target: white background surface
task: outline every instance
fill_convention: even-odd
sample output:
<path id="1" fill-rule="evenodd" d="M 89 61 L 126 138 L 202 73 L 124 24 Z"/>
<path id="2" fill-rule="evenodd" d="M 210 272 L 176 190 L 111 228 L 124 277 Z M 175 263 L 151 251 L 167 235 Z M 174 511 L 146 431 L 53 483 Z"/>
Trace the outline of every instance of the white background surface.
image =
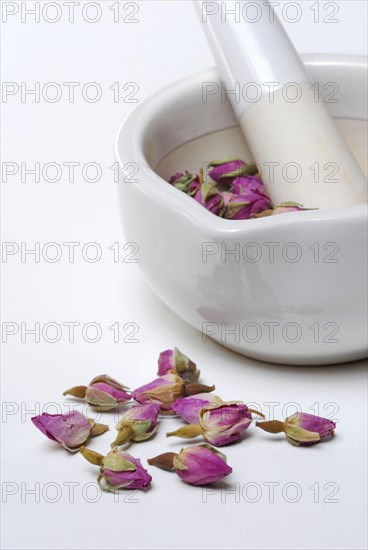
<path id="1" fill-rule="evenodd" d="M 137 82 L 139 102 L 169 82 L 214 64 L 190 2 L 139 1 L 138 24 L 113 23 L 112 1 L 99 2 L 103 16 L 95 25 L 82 20 L 82 0 L 75 10 L 75 23 L 68 22 L 68 10 L 61 1 L 62 17 L 59 23 L 35 22 L 30 15 L 23 24 L 19 12 L 2 24 L 2 81 L 43 85 L 52 81 L 62 86 L 63 96 L 56 104 L 15 94 L 2 104 L 3 162 L 34 164 L 79 162 L 74 183 L 69 180 L 65 165 L 59 182 L 35 181 L 31 174 L 21 181 L 20 172 L 3 183 L 3 241 L 30 248 L 56 242 L 64 254 L 55 264 L 29 255 L 22 261 L 20 251 L 3 262 L 2 323 L 14 322 L 20 329 L 3 344 L 2 392 L 3 405 L 2 428 L 2 546 L 7 549 L 90 549 L 243 548 L 366 549 L 366 375 L 364 362 L 323 368 L 282 367 L 259 363 L 233 353 L 212 342 L 202 343 L 200 334 L 182 322 L 154 296 L 141 277 L 137 264 L 123 262 L 125 242 L 119 219 L 116 188 L 112 173 L 114 137 L 122 120 L 136 105 L 122 102 L 125 82 Z M 149 493 L 123 493 L 118 503 L 111 494 L 98 494 L 94 484 L 97 468 L 55 446 L 35 430 L 29 419 L 36 413 L 66 410 L 61 391 L 73 385 L 86 384 L 96 374 L 106 372 L 133 388 L 154 378 L 159 351 L 176 345 L 198 363 L 205 383 L 214 383 L 223 399 L 238 399 L 259 404 L 267 414 L 267 402 L 274 402 L 274 417 L 292 413 L 294 401 L 303 410 L 333 416 L 339 423 L 334 441 L 307 449 L 299 449 L 250 427 L 245 441 L 225 450 L 234 472 L 227 480 L 228 493 L 218 488 L 209 493 L 184 484 L 175 475 L 149 467 L 154 482 Z M 298 23 L 285 25 L 300 52 L 366 53 L 366 2 L 337 2 L 339 23 L 313 23 L 312 2 L 299 2 L 304 14 Z M 131 452 L 144 460 L 166 450 L 181 449 L 181 440 L 165 440 L 165 432 L 180 421 L 167 418 L 155 440 L 131 447 Z M 52 321 L 63 329 L 59 342 L 48 343 L 42 333 L 38 344 L 30 334 L 21 339 L 21 322 L 30 328 L 38 322 L 41 328 Z M 80 90 L 87 82 L 98 82 L 103 96 L 96 104 L 83 100 Z M 95 184 L 84 180 L 81 168 L 87 162 L 99 163 L 103 175 Z M 84 244 L 97 242 L 103 252 L 100 261 L 91 264 L 81 256 Z M 97 343 L 88 343 L 82 336 L 82 327 L 91 321 L 100 325 L 101 337 Z M 113 432 L 92 441 L 90 447 L 105 454 Z M 122 327 L 129 322 L 138 324 L 137 343 L 122 342 L 129 332 Z M 69 102 L 65 82 L 79 82 L 74 103 Z M 69 261 L 65 242 L 77 242 L 74 264 Z M 116 104 L 108 87 L 120 82 L 121 100 Z M 66 322 L 76 322 L 75 341 L 70 343 Z M 111 326 L 118 322 L 121 329 L 120 342 L 115 344 Z M 117 264 L 109 247 L 119 242 L 121 257 Z M 33 6 L 34 2 L 9 2 L 20 9 Z M 321 1 L 321 19 L 332 10 Z M 114 427 L 114 414 L 104 413 L 104 419 Z M 274 498 L 270 498 L 269 483 L 275 484 Z M 128 15 L 121 2 L 120 19 Z M 76 483 L 72 499 L 68 484 Z"/>

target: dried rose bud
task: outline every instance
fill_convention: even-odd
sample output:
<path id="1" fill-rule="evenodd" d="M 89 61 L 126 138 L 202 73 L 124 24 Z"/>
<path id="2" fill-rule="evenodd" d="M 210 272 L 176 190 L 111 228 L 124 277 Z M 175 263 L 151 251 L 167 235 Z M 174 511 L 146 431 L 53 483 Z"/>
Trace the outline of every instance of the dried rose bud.
<path id="1" fill-rule="evenodd" d="M 209 405 L 220 405 L 222 402 L 221 398 L 213 394 L 209 393 L 203 393 L 179 399 L 171 405 L 171 409 L 184 420 L 189 423 L 194 424 L 199 421 L 199 414 L 200 410 Z"/>
<path id="2" fill-rule="evenodd" d="M 177 172 L 170 177 L 169 182 L 170 184 L 174 184 L 175 182 L 184 176 L 184 173 L 180 172 Z"/>
<path id="3" fill-rule="evenodd" d="M 232 468 L 227 465 L 226 460 L 226 456 L 207 444 L 196 446 L 190 446 L 181 450 L 179 454 L 173 453 L 165 453 L 147 461 L 150 465 L 154 465 L 162 469 L 169 471 L 175 471 L 180 478 L 187 483 L 197 486 L 205 485 L 219 480 L 228 475 L 232 472 Z"/>
<path id="4" fill-rule="evenodd" d="M 161 410 L 169 410 L 172 402 L 182 396 L 184 381 L 178 376 L 174 374 L 167 374 L 158 378 L 147 384 L 140 387 L 133 391 L 133 398 L 138 402 L 143 404 L 146 403 L 157 403 L 161 408 Z"/>
<path id="5" fill-rule="evenodd" d="M 231 184 L 234 178 L 238 177 L 246 173 L 247 169 L 247 166 L 245 162 L 239 159 L 231 159 L 227 160 L 212 161 L 207 165 L 213 169 L 208 172 L 208 174 L 214 181 L 218 183 Z"/>
<path id="6" fill-rule="evenodd" d="M 283 422 L 276 420 L 271 421 L 257 422 L 256 425 L 266 431 L 272 433 L 277 433 L 284 432 L 288 441 L 295 446 L 308 446 L 319 442 L 323 439 L 333 436 L 336 425 L 333 421 L 320 417 L 306 413 L 298 412 L 289 417 Z"/>
<path id="7" fill-rule="evenodd" d="M 92 420 L 85 417 L 77 411 L 72 411 L 65 414 L 52 414 L 44 413 L 31 419 L 34 425 L 45 435 L 50 439 L 56 442 L 71 452 L 79 451 L 80 447 L 86 443 L 91 436 L 98 436 L 105 432 L 109 429 L 107 425 L 96 423 Z"/>
<path id="8" fill-rule="evenodd" d="M 194 198 L 204 206 L 208 210 L 215 214 L 220 216 L 222 213 L 224 205 L 224 201 L 222 195 L 219 191 L 214 185 L 207 183 L 203 183 L 198 191 L 195 193 Z"/>
<path id="9" fill-rule="evenodd" d="M 113 409 L 118 406 L 119 403 L 125 403 L 131 399 L 131 395 L 126 391 L 128 388 L 107 375 L 101 375 L 96 377 L 90 382 L 88 386 L 77 386 L 65 391 L 62 395 L 71 395 L 75 397 L 82 398 L 99 411 L 107 411 Z"/>
<path id="10" fill-rule="evenodd" d="M 242 195 L 247 193 L 266 194 L 265 187 L 261 179 L 257 177 L 253 176 L 242 176 L 235 178 L 232 184 L 231 189 L 234 194 Z"/>
<path id="11" fill-rule="evenodd" d="M 114 492 L 119 489 L 146 489 L 151 485 L 152 478 L 147 471 L 142 466 L 140 460 L 123 451 L 115 449 L 108 453 L 105 457 L 102 455 L 83 446 L 80 451 L 86 460 L 95 465 L 100 466 L 100 472 L 97 481 L 103 490 Z"/>
<path id="12" fill-rule="evenodd" d="M 201 435 L 211 444 L 217 446 L 222 446 L 232 443 L 241 439 L 245 431 L 251 423 L 252 419 L 252 412 L 262 417 L 265 416 L 257 411 L 248 408 L 245 404 L 237 402 L 228 402 L 215 406 L 208 406 L 202 409 L 199 414 L 199 424 L 191 424 L 184 426 L 173 432 L 167 433 L 167 436 L 174 436 L 186 438 L 192 438 Z"/>
<path id="13" fill-rule="evenodd" d="M 203 182 L 200 177 L 196 177 L 191 183 L 188 190 L 188 195 L 192 196 L 192 197 L 196 194 L 199 189 L 200 191 L 201 186 Z"/>
<path id="14" fill-rule="evenodd" d="M 160 353 L 158 361 L 158 370 L 157 374 L 160 376 L 170 373 L 176 374 L 182 378 L 189 381 L 194 382 L 198 380 L 200 372 L 196 367 L 196 364 L 185 355 L 180 352 L 178 348 L 174 348 L 173 350 L 166 350 Z"/>
<path id="15" fill-rule="evenodd" d="M 234 195 L 230 200 L 224 211 L 223 217 L 227 219 L 239 220 L 248 219 L 261 212 L 268 209 L 270 205 L 270 200 L 268 195 L 250 192 L 247 193 L 239 195 Z"/>
<path id="16" fill-rule="evenodd" d="M 177 173 L 172 176 L 169 181 L 174 187 L 186 193 L 188 193 L 191 186 L 193 182 L 199 183 L 199 175 L 194 175 L 186 171 L 185 174 L 181 173 Z"/>
<path id="17" fill-rule="evenodd" d="M 179 398 L 203 392 L 213 391 L 216 387 L 212 386 L 207 386 L 196 383 L 189 383 L 185 381 L 177 375 L 173 374 L 166 374 L 143 386 L 133 391 L 133 398 L 140 403 L 155 403 L 161 406 L 161 412 L 171 413 L 171 404 L 175 402 Z"/>
<path id="18" fill-rule="evenodd" d="M 143 441 L 148 439 L 154 435 L 157 430 L 157 420 L 160 410 L 160 406 L 154 403 L 131 406 L 122 416 L 116 426 L 118 434 L 115 440 L 111 445 L 112 447 L 121 445 L 131 440 L 137 442 Z"/>
<path id="19" fill-rule="evenodd" d="M 224 212 L 226 207 L 234 196 L 236 196 L 235 193 L 233 193 L 229 191 L 222 191 L 221 194 L 223 198 Z"/>
<path id="20" fill-rule="evenodd" d="M 279 204 L 272 211 L 272 215 L 276 215 L 280 214 L 293 212 L 298 211 L 307 210 L 309 209 L 303 208 L 303 205 L 290 201 Z"/>

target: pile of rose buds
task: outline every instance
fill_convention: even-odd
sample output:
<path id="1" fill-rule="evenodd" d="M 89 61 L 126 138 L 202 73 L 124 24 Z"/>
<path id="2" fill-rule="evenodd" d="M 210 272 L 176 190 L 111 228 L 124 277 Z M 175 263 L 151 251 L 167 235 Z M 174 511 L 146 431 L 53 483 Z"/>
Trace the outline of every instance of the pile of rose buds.
<path id="1" fill-rule="evenodd" d="M 55 415 L 44 413 L 31 419 L 35 426 L 49 438 L 71 452 L 79 451 L 87 461 L 99 467 L 98 483 L 105 491 L 116 491 L 120 489 L 147 489 L 153 480 L 139 460 L 125 451 L 127 445 L 148 440 L 158 431 L 158 415 L 178 415 L 186 424 L 165 435 L 191 439 L 201 437 L 204 443 L 183 448 L 179 453 L 167 452 L 147 460 L 148 464 L 174 472 L 187 483 L 200 486 L 217 481 L 232 472 L 225 455 L 216 449 L 240 440 L 252 422 L 252 414 L 265 418 L 263 414 L 250 408 L 241 401 L 223 402 L 221 398 L 211 393 L 216 388 L 198 383 L 200 373 L 194 362 L 176 348 L 161 353 L 158 360 L 158 377 L 151 382 L 131 392 L 128 388 L 107 375 L 96 376 L 87 386 L 76 386 L 64 392 L 64 395 L 73 396 L 86 402 L 99 412 L 117 409 L 123 405 L 125 409 L 116 426 L 116 435 L 109 451 L 105 456 L 85 447 L 91 437 L 99 436 L 110 429 L 107 425 L 97 423 L 76 411 Z M 273 420 L 258 421 L 255 425 L 272 434 L 284 432 L 288 441 L 295 446 L 309 446 L 333 435 L 336 425 L 332 421 L 299 411 L 283 421 Z"/>
<path id="2" fill-rule="evenodd" d="M 306 210 L 302 205 L 291 201 L 282 203 L 273 207 L 255 163 L 247 164 L 241 159 L 228 159 L 230 160 L 212 161 L 208 163 L 210 182 L 204 181 L 202 168 L 197 175 L 186 171 L 176 173 L 169 179 L 169 183 L 181 191 L 192 197 L 215 215 L 230 220 L 239 220 L 262 217 L 297 211 Z"/>

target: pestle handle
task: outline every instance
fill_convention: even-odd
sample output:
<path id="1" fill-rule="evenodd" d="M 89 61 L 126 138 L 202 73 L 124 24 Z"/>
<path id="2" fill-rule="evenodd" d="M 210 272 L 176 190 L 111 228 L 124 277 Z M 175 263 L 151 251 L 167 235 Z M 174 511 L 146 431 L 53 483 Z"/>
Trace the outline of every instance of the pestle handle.
<path id="1" fill-rule="evenodd" d="M 209 1 L 195 0 L 194 4 L 208 43 L 214 56 L 220 74 L 229 91 L 235 90 L 237 85 L 243 86 L 249 83 L 256 83 L 264 97 L 270 94 L 270 82 L 274 91 L 292 82 L 302 84 L 310 82 L 307 72 L 286 32 L 269 4 L 262 0 L 254 0 L 251 4 L 259 6 L 257 13 L 257 20 L 253 23 L 245 17 L 244 9 L 250 4 L 246 1 Z M 255 104 L 241 94 L 239 98 L 229 92 L 229 97 L 238 119 L 242 116 L 245 110 Z"/>
<path id="2" fill-rule="evenodd" d="M 259 7 L 257 20 L 252 23 L 244 10 L 249 2 L 243 0 L 231 1 L 211 1 L 193 0 L 205 34 L 214 56 L 229 99 L 267 190 L 274 205 L 289 201 L 297 202 L 307 208 L 336 208 L 367 202 L 367 183 L 364 175 L 339 132 L 334 121 L 321 98 L 315 98 L 308 75 L 296 51 L 269 3 L 262 0 L 254 0 L 251 5 Z M 252 85 L 259 93 L 256 97 L 244 92 Z"/>

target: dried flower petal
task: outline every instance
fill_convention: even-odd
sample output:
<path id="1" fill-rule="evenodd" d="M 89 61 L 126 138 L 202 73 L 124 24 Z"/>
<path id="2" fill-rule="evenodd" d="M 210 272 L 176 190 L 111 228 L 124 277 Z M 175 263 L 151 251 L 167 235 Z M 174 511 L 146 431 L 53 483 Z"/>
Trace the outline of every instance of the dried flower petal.
<path id="1" fill-rule="evenodd" d="M 199 414 L 200 410 L 209 405 L 218 405 L 222 403 L 221 398 L 213 394 L 209 393 L 203 393 L 179 399 L 174 403 L 172 404 L 171 409 L 177 414 L 184 420 L 189 423 L 195 424 L 195 423 L 199 422 Z"/>
<path id="2" fill-rule="evenodd" d="M 44 413 L 31 419 L 35 426 L 50 439 L 58 443 L 70 452 L 76 452 L 86 443 L 91 436 L 96 436 L 101 434 L 108 430 L 108 426 L 96 423 L 92 420 L 85 417 L 77 411 L 72 411 L 65 414 L 52 414 Z"/>

